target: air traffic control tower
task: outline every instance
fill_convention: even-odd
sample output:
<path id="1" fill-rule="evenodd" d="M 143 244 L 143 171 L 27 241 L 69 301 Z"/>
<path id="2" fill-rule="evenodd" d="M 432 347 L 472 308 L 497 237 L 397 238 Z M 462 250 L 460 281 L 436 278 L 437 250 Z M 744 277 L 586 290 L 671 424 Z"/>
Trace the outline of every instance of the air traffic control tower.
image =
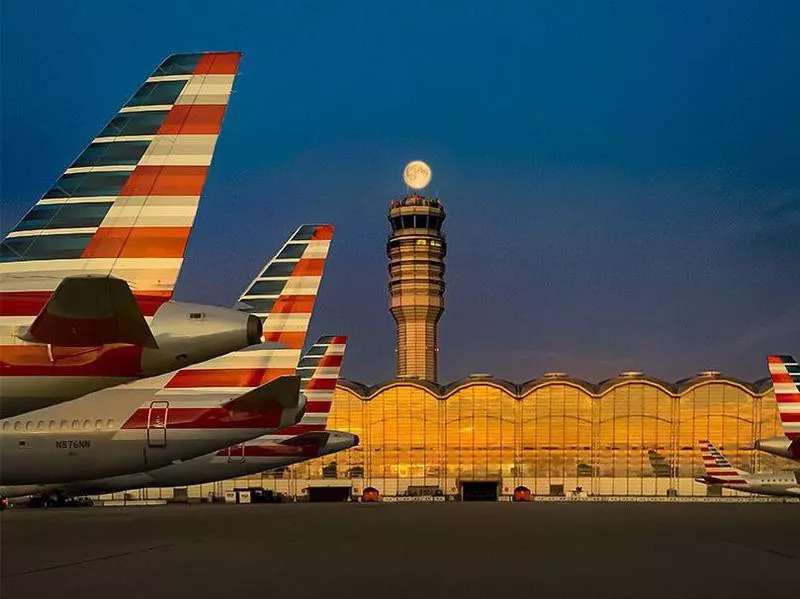
<path id="1" fill-rule="evenodd" d="M 442 228 L 445 212 L 440 200 L 427 198 L 417 193 L 412 193 L 391 204 L 388 217 L 391 225 L 391 231 L 388 241 L 390 310 L 396 322 L 397 377 L 414 377 L 437 382 L 437 323 L 444 310 L 444 282 L 446 243 Z M 409 187 L 415 187 L 419 180 L 409 176 L 409 170 L 415 162 L 406 167 L 404 177 Z M 430 170 L 425 163 L 421 163 L 427 171 L 422 188 L 430 179 Z"/>

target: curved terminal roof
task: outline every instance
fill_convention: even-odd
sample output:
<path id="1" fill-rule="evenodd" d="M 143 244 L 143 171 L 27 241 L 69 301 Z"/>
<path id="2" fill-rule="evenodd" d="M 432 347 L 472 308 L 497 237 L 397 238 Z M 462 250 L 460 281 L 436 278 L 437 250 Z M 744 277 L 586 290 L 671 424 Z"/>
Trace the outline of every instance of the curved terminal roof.
<path id="1" fill-rule="evenodd" d="M 440 399 L 446 399 L 458 391 L 474 386 L 491 386 L 505 390 L 509 395 L 520 400 L 535 390 L 552 385 L 567 385 L 577 387 L 592 397 L 599 399 L 615 388 L 627 384 L 643 384 L 653 386 L 674 397 L 678 397 L 695 388 L 714 383 L 724 383 L 739 387 L 752 395 L 763 396 L 772 389 L 772 379 L 766 378 L 751 382 L 729 376 L 717 374 L 700 374 L 671 383 L 663 380 L 637 373 L 621 375 L 598 383 L 593 383 L 566 375 L 548 375 L 517 384 L 505 379 L 484 375 L 475 375 L 445 384 L 440 385 L 430 381 L 408 377 L 388 380 L 370 386 L 346 379 L 340 379 L 337 386 L 350 392 L 361 399 L 367 401 L 392 387 L 409 386 L 420 388 Z"/>

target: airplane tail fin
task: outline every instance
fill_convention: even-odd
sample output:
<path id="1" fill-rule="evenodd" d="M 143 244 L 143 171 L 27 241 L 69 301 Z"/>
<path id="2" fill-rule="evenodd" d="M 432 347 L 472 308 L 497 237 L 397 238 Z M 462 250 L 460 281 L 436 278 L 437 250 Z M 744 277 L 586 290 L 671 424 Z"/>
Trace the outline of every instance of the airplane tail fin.
<path id="1" fill-rule="evenodd" d="M 784 432 L 790 440 L 800 439 L 800 367 L 795 359 L 788 355 L 772 355 L 767 358 L 780 417 Z"/>
<path id="2" fill-rule="evenodd" d="M 111 276 L 127 281 L 145 316 L 150 316 L 161 303 L 171 299 L 241 57 L 237 51 L 169 55 L 0 244 L 0 272 L 4 304 L 26 309 L 31 317 L 38 314 L 60 282 L 67 276 Z"/>
<path id="3" fill-rule="evenodd" d="M 748 473 L 742 470 L 735 468 L 715 445 L 707 440 L 699 441 L 704 468 L 708 480 L 713 483 L 720 484 L 745 484 Z"/>
<path id="4" fill-rule="evenodd" d="M 308 401 L 306 411 L 298 425 L 311 430 L 324 430 L 326 427 L 337 382 L 340 374 L 341 366 L 348 340 L 347 336 L 322 336 L 316 342 L 302 358 L 297 369 L 297 374 L 301 379 L 301 388 Z"/>
<path id="5" fill-rule="evenodd" d="M 275 256 L 239 297 L 239 302 L 242 309 L 263 319 L 263 341 L 292 350 L 295 355 L 294 364 L 296 364 L 305 341 L 311 316 L 320 285 L 334 230 L 333 225 L 303 225 L 298 228 Z"/>

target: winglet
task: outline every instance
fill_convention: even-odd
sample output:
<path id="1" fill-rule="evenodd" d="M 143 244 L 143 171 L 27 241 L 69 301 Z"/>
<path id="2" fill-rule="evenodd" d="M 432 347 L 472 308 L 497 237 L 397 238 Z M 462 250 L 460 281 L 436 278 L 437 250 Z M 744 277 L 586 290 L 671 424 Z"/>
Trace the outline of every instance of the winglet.
<path id="1" fill-rule="evenodd" d="M 88 347 L 114 343 L 126 343 L 149 348 L 157 348 L 158 346 L 127 282 L 111 276 L 75 276 L 63 279 L 29 328 L 19 335 L 21 340 L 70 347 Z"/>

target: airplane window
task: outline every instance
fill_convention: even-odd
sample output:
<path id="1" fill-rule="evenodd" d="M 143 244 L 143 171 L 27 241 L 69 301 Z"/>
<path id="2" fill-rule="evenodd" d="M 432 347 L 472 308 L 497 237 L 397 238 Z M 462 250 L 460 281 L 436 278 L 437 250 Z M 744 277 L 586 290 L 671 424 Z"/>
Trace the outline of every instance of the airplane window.
<path id="1" fill-rule="evenodd" d="M 63 430 L 67 428 L 67 424 L 68 424 L 66 420 L 62 420 L 59 428 Z"/>
<path id="2" fill-rule="evenodd" d="M 55 430 L 56 426 L 56 421 L 54 420 L 50 420 L 49 425 L 49 430 Z"/>
<path id="3" fill-rule="evenodd" d="M 74 430 L 79 428 L 79 424 L 80 424 L 79 420 L 75 419 L 77 420 L 73 420 L 72 425 L 72 429 Z"/>
<path id="4" fill-rule="evenodd" d="M 21 429 L 22 427 L 22 422 L 20 421 L 16 421 L 14 424 L 14 430 L 16 431 Z"/>
<path id="5" fill-rule="evenodd" d="M 102 429 L 103 425 L 103 423 L 101 419 L 97 419 L 95 423 L 95 428 L 98 430 Z"/>
<path id="6" fill-rule="evenodd" d="M 27 421 L 26 424 L 26 430 L 28 431 L 33 429 L 33 425 L 34 426 L 32 421 Z"/>
<path id="7" fill-rule="evenodd" d="M 4 422 L 2 427 L 4 431 L 6 431 L 10 429 L 10 423 L 8 422 Z"/>
<path id="8" fill-rule="evenodd" d="M 43 420 L 41 420 L 37 422 L 37 427 L 36 425 L 37 430 L 44 430 L 45 426 L 45 424 Z"/>
<path id="9" fill-rule="evenodd" d="M 87 420 L 84 421 L 83 426 L 84 429 L 88 429 L 91 428 L 91 421 L 87 419 Z"/>
<path id="10" fill-rule="evenodd" d="M 107 427 L 110 429 L 113 429 L 115 425 L 115 421 L 112 419 L 108 419 L 107 423 Z"/>

